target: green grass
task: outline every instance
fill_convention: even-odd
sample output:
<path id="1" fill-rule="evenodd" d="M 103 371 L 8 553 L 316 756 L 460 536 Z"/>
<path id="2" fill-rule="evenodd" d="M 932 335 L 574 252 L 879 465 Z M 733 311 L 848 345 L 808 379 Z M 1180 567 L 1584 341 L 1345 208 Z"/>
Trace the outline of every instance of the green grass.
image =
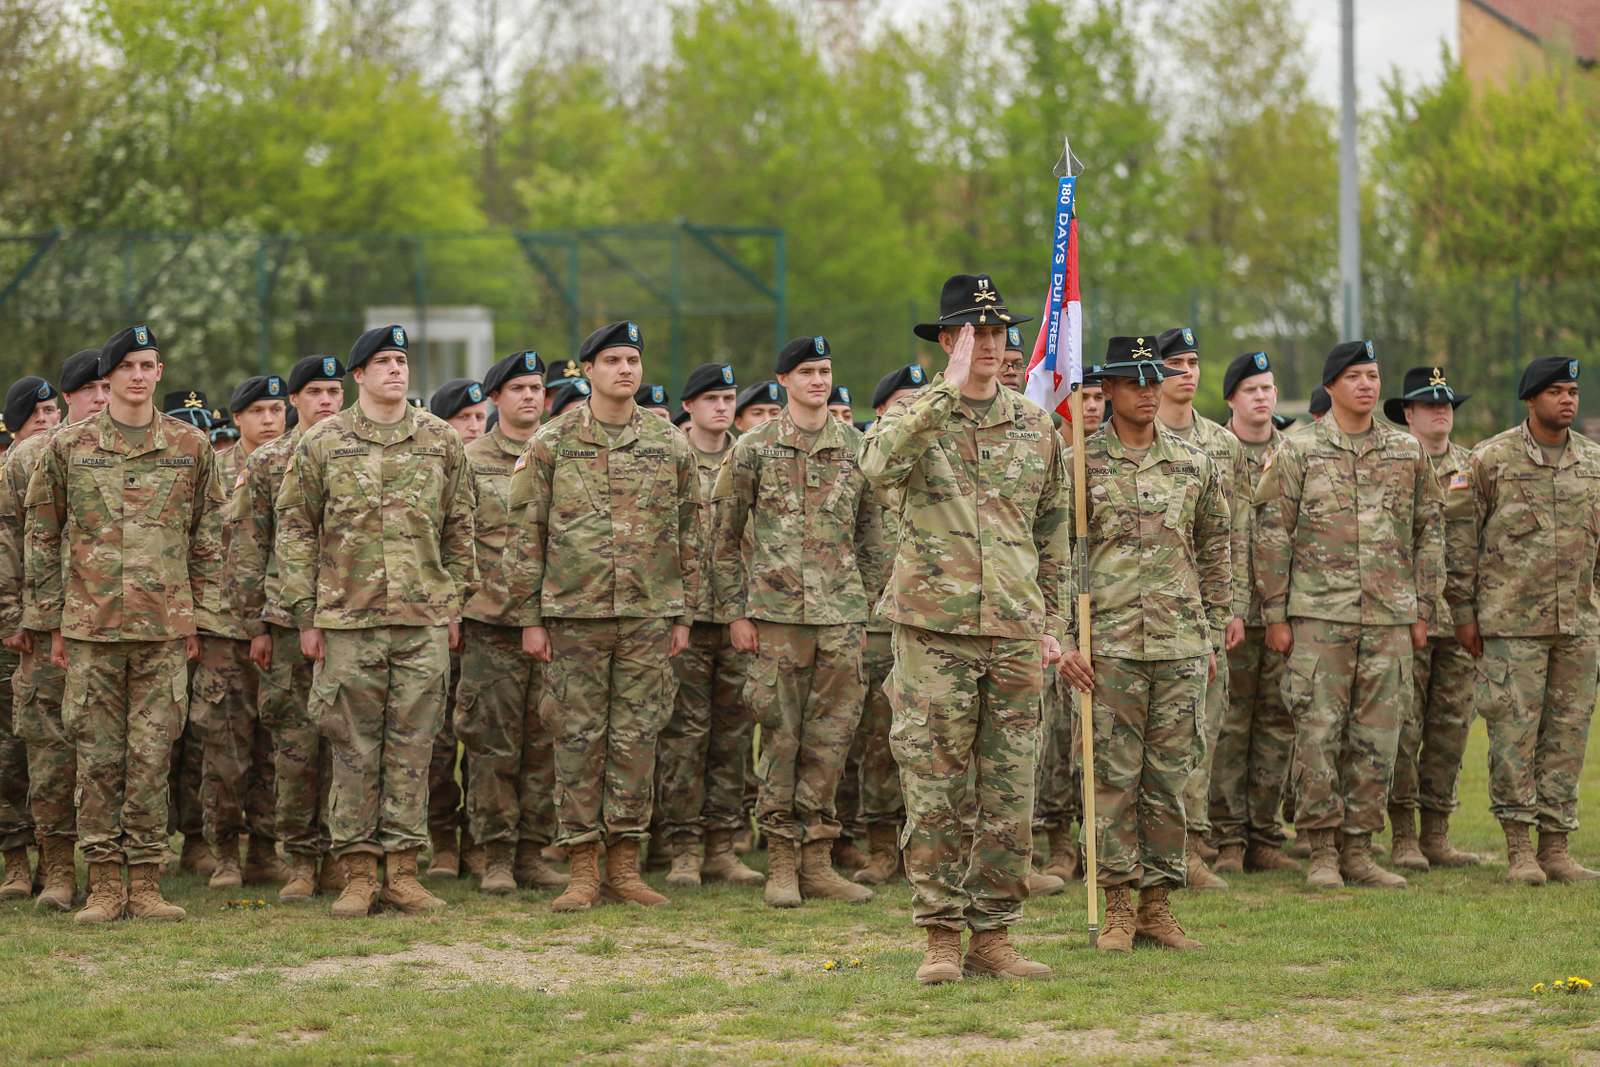
<path id="1" fill-rule="evenodd" d="M 1313 896 L 1291 875 L 1243 876 L 1227 894 L 1175 896 L 1177 913 L 1206 951 L 1182 955 L 1141 948 L 1129 957 L 1104 958 L 1086 946 L 1082 887 L 1029 905 L 1014 935 L 1028 952 L 1056 969 L 1055 979 L 1034 983 L 978 981 L 925 989 L 912 981 L 922 941 L 909 921 L 909 893 L 902 883 L 866 906 L 823 905 L 782 913 L 761 906 L 759 893 L 725 888 L 672 892 L 673 907 L 649 912 L 609 906 L 578 917 L 551 914 L 546 893 L 487 899 L 462 881 L 439 890 L 452 904 L 441 916 L 341 922 L 327 918 L 327 901 L 236 912 L 193 877 L 169 878 L 169 895 L 190 910 L 190 921 L 175 925 L 128 922 L 91 930 L 20 904 L 0 905 L 0 1047 L 7 1062 L 73 1058 L 95 1062 L 462 1061 L 700 1063 L 1115 1063 L 1345 1061 L 1552 1064 L 1600 1063 L 1600 984 L 1589 996 L 1531 996 L 1532 982 L 1576 974 L 1600 981 L 1600 883 L 1518 890 L 1499 881 L 1503 867 L 1417 876 L 1405 893 L 1352 890 Z M 1486 804 L 1483 732 L 1475 726 L 1454 834 L 1464 847 L 1504 854 Z M 1583 815 L 1590 828 L 1573 838 L 1578 857 L 1600 865 L 1600 745 L 1592 741 Z"/>

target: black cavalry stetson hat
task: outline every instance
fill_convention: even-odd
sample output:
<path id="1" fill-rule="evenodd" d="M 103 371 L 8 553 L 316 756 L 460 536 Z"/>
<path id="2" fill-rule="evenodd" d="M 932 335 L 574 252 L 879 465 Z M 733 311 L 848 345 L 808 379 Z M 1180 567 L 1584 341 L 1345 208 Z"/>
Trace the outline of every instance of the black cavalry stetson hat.
<path id="1" fill-rule="evenodd" d="M 1412 402 L 1450 403 L 1453 408 L 1457 408 L 1469 398 L 1469 394 L 1457 394 L 1447 382 L 1444 369 L 1436 366 L 1408 368 L 1403 379 L 1401 396 L 1384 400 L 1383 412 L 1389 420 L 1401 426 L 1406 426 L 1403 410 L 1405 404 Z"/>
<path id="2" fill-rule="evenodd" d="M 1007 327 L 1030 321 L 1032 317 L 1013 315 L 1006 306 L 1003 298 L 987 274 L 970 275 L 960 274 L 951 277 L 945 282 L 941 294 L 938 322 L 914 325 L 915 336 L 937 343 L 940 330 L 956 328 L 965 324 L 1003 326 Z"/>

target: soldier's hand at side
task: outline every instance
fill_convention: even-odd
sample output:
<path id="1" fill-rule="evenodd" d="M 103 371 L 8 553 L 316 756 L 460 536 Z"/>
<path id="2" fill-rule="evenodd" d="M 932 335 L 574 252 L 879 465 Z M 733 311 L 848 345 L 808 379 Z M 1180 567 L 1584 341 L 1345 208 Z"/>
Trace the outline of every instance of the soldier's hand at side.
<path id="1" fill-rule="evenodd" d="M 450 651 L 459 653 L 462 649 L 464 644 L 461 624 L 457 621 L 447 623 L 448 645 Z"/>
<path id="2" fill-rule="evenodd" d="M 66 648 L 64 638 L 59 630 L 51 630 L 50 635 L 50 660 L 53 665 L 62 669 L 66 669 L 68 665 Z"/>
<path id="3" fill-rule="evenodd" d="M 1269 623 L 1266 627 L 1264 640 L 1267 648 L 1282 655 L 1288 656 L 1292 651 L 1294 641 L 1292 629 L 1288 622 L 1281 623 Z"/>
<path id="4" fill-rule="evenodd" d="M 1048 668 L 1059 662 L 1062 656 L 1062 650 L 1060 644 L 1055 637 L 1049 634 L 1044 634 L 1041 639 L 1041 649 L 1043 660 L 1043 665 Z"/>
<path id="5" fill-rule="evenodd" d="M 1454 627 L 1457 641 L 1472 658 L 1481 658 L 1483 654 L 1483 644 L 1478 624 L 1474 622 L 1459 624 Z"/>
<path id="6" fill-rule="evenodd" d="M 1428 638 L 1428 623 L 1419 620 L 1410 624 L 1411 642 L 1414 650 L 1421 650 L 1427 646 Z"/>
<path id="7" fill-rule="evenodd" d="M 28 654 L 32 652 L 32 644 L 31 639 L 26 630 L 20 630 L 15 634 L 6 638 L 0 643 L 7 649 L 19 653 Z"/>
<path id="8" fill-rule="evenodd" d="M 185 638 L 186 656 L 187 661 L 192 663 L 200 661 L 202 650 L 201 640 L 198 635 L 189 635 Z"/>
<path id="9" fill-rule="evenodd" d="M 730 640 L 736 650 L 744 652 L 754 653 L 759 652 L 759 641 L 758 630 L 754 623 L 747 619 L 739 619 L 731 623 L 729 627 Z"/>
<path id="10" fill-rule="evenodd" d="M 1094 682 L 1091 663 L 1078 649 L 1073 648 L 1066 651 L 1059 661 L 1059 672 L 1075 690 L 1088 693 L 1093 691 Z"/>
<path id="11" fill-rule="evenodd" d="M 523 628 L 522 641 L 523 651 L 538 661 L 547 663 L 551 661 L 551 650 L 548 631 L 544 626 L 529 626 Z"/>
<path id="12" fill-rule="evenodd" d="M 273 647 L 271 634 L 261 634 L 251 638 L 249 653 L 249 657 L 254 664 L 263 671 L 270 670 Z"/>
<path id="13" fill-rule="evenodd" d="M 309 628 L 301 631 L 299 637 L 302 654 L 307 658 L 319 663 L 323 661 L 325 656 L 325 646 L 323 634 L 319 628 Z"/>
<path id="14" fill-rule="evenodd" d="M 962 326 L 959 330 L 945 370 L 945 380 L 959 390 L 965 385 L 970 375 L 972 354 L 975 342 L 975 328 L 969 323 Z"/>
<path id="15" fill-rule="evenodd" d="M 674 624 L 671 628 L 668 653 L 669 658 L 674 658 L 686 650 L 689 644 L 690 626 L 683 624 Z"/>
<path id="16" fill-rule="evenodd" d="M 1240 616 L 1234 616 L 1228 623 L 1225 633 L 1224 646 L 1226 651 L 1232 651 L 1244 641 L 1245 635 L 1245 622 Z"/>
<path id="17" fill-rule="evenodd" d="M 1216 652 L 1208 653 L 1208 666 L 1207 681 L 1208 685 L 1215 681 L 1217 670 L 1217 661 Z"/>

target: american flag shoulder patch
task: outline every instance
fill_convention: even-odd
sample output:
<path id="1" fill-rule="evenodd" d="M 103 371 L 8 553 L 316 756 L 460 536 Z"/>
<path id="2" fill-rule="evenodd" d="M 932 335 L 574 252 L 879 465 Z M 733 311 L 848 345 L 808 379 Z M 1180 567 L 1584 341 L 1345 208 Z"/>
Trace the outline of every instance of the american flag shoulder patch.
<path id="1" fill-rule="evenodd" d="M 1449 483 L 1449 490 L 1467 489 L 1470 483 L 1466 473 L 1457 471 L 1453 474 Z"/>

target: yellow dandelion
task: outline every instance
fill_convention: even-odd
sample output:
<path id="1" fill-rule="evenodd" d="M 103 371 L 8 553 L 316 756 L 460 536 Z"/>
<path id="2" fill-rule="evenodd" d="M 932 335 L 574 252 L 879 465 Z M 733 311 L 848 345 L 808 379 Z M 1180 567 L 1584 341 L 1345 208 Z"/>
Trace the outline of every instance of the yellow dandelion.
<path id="1" fill-rule="evenodd" d="M 853 968 L 858 968 L 862 966 L 862 960 L 859 958 L 852 957 L 849 962 L 849 966 Z"/>
<path id="2" fill-rule="evenodd" d="M 1592 987 L 1593 982 L 1581 977 L 1570 980 L 1575 984 L 1584 989 L 1588 989 Z"/>
<path id="3" fill-rule="evenodd" d="M 837 965 L 836 960 L 829 959 L 824 962 L 823 967 L 824 971 L 832 971 L 836 969 Z"/>
<path id="4" fill-rule="evenodd" d="M 1531 988 L 1530 992 L 1534 994 L 1540 994 L 1546 991 L 1545 983 L 1541 982 L 1536 982 Z"/>

